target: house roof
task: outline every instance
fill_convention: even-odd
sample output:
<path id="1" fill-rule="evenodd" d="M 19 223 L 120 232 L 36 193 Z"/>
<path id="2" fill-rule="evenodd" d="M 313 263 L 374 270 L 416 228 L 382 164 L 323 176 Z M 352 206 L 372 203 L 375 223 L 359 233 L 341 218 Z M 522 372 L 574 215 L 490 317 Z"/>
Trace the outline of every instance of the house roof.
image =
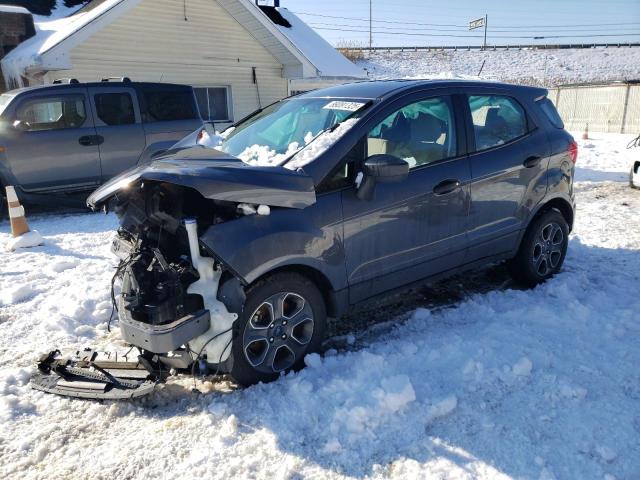
<path id="1" fill-rule="evenodd" d="M 251 0 L 216 0 L 219 4 L 273 55 L 283 64 L 285 77 L 291 78 L 310 78 L 321 77 L 360 78 L 364 77 L 364 72 L 351 63 L 302 21 L 286 9 L 278 9 L 279 13 L 286 18 L 291 27 L 276 24 L 258 7 Z M 68 51 L 80 43 L 139 3 L 142 0 L 94 0 L 76 13 L 68 17 L 38 24 L 38 34 L 19 45 L 2 60 L 2 67 L 5 77 L 14 79 L 18 84 L 22 84 L 22 76 L 50 70 L 63 70 L 72 68 Z"/>
<path id="2" fill-rule="evenodd" d="M 286 8 L 262 7 L 266 14 L 270 8 L 277 12 L 285 22 L 273 21 L 276 27 L 315 67 L 319 72 L 319 77 L 341 77 L 362 78 L 366 76 L 363 70 L 348 60 L 302 20 Z"/>

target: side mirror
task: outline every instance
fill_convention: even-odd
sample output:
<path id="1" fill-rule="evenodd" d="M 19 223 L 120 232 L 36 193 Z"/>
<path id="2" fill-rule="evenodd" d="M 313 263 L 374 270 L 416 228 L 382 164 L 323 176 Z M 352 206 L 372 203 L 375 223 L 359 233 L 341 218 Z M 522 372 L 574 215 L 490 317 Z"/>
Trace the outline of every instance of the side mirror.
<path id="1" fill-rule="evenodd" d="M 363 168 L 363 178 L 357 192 L 358 199 L 369 200 L 373 198 L 376 183 L 381 182 L 398 182 L 406 179 L 409 171 L 409 165 L 406 161 L 394 156 L 386 154 L 377 154 L 369 157 L 364 161 Z"/>

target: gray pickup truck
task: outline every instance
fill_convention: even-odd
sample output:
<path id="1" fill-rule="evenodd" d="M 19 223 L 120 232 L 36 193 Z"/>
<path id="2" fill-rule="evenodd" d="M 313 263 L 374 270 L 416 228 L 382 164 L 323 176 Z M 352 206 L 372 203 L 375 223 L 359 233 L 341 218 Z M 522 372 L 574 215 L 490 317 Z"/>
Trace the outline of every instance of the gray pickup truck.
<path id="1" fill-rule="evenodd" d="M 17 89 L 0 95 L 0 185 L 14 185 L 21 200 L 26 203 L 63 204 L 83 204 L 88 193 L 107 180 L 129 168 L 147 161 L 202 125 L 192 87 L 183 85 L 133 82 L 126 78 L 115 81 L 81 83 L 76 80 L 59 81 L 50 85 Z"/>

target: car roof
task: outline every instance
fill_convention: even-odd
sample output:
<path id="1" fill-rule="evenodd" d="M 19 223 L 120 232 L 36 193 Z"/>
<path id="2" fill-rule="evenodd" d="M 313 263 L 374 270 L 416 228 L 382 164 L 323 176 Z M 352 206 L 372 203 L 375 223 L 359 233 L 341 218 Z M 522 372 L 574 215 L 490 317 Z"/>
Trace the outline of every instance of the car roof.
<path id="1" fill-rule="evenodd" d="M 524 92 L 538 96 L 547 94 L 547 90 L 543 88 L 509 84 L 489 81 L 448 79 L 416 80 L 394 79 L 396 80 L 383 80 L 363 81 L 344 84 L 311 91 L 300 95 L 295 98 L 338 98 L 367 99 L 371 100 L 382 99 L 391 95 L 414 89 L 456 87 L 468 87 L 479 86 L 506 89 L 516 92 Z"/>
<path id="2" fill-rule="evenodd" d="M 24 87 L 11 90 L 3 93 L 15 96 L 24 93 L 32 91 L 55 91 L 56 89 L 83 88 L 91 87 L 108 88 L 139 87 L 164 87 L 187 88 L 193 88 L 187 85 L 152 82 L 115 81 L 100 81 L 98 82 L 59 83 Z"/>

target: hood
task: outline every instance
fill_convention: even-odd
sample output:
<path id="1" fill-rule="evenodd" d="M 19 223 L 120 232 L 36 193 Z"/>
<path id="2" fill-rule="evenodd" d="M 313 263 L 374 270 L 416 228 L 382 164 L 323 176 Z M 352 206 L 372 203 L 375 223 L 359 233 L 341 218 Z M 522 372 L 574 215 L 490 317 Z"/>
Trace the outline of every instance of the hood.
<path id="1" fill-rule="evenodd" d="M 274 207 L 304 208 L 315 203 L 316 199 L 313 179 L 302 172 L 289 170 L 282 167 L 262 167 L 249 165 L 232 156 L 204 146 L 196 146 L 182 150 L 172 151 L 151 163 L 133 168 L 110 180 L 91 194 L 86 203 L 93 209 L 99 208 L 118 192 L 123 191 L 140 182 L 147 181 L 163 182 L 195 189 L 206 198 L 214 200 L 268 205 Z"/>

